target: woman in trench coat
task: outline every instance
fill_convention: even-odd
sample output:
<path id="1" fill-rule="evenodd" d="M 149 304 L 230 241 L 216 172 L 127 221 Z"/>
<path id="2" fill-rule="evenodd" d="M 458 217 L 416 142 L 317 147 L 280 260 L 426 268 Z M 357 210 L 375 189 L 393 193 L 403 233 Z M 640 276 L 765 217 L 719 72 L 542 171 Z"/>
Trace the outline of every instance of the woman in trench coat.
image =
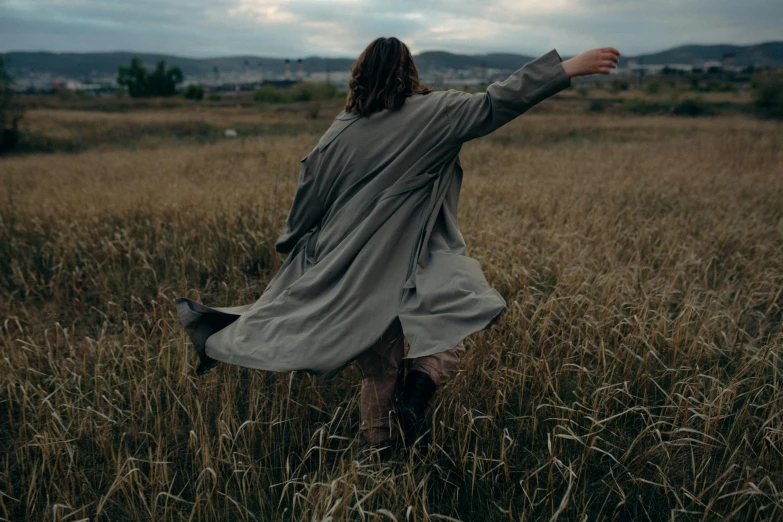
<path id="1" fill-rule="evenodd" d="M 353 65 L 347 104 L 311 152 L 301 160 L 296 195 L 275 249 L 288 257 L 256 303 L 235 307 L 211 308 L 182 297 L 175 300 L 178 313 L 200 359 L 198 374 L 220 362 L 278 372 L 305 371 L 328 379 L 355 360 L 362 371 L 361 403 L 362 431 L 372 445 L 402 439 L 408 445 L 421 433 L 426 407 L 438 385 L 456 371 L 468 335 L 491 326 L 505 309 L 504 299 L 489 286 L 478 262 L 465 255 L 465 243 L 457 225 L 457 207 L 463 174 L 458 155 L 463 143 L 495 131 L 541 101 L 570 86 L 572 76 L 610 73 L 620 54 L 613 48 L 594 49 L 563 62 L 555 49 L 522 67 L 502 82 L 491 84 L 484 93 L 470 94 L 454 90 L 433 92 L 420 88 L 414 60 L 406 45 L 395 38 L 380 38 L 372 42 Z M 410 346 L 405 358 L 412 359 L 396 409 L 393 399 L 402 368 L 404 338 Z"/>

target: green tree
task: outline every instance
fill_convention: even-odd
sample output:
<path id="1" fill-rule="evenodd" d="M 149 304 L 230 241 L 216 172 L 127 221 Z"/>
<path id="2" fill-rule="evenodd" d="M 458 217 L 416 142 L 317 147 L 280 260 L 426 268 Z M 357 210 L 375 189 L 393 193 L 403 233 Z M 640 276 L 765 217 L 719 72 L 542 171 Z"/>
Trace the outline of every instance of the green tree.
<path id="1" fill-rule="evenodd" d="M 146 69 L 139 58 L 134 57 L 129 67 L 120 66 L 118 72 L 117 83 L 121 86 L 126 88 L 130 97 L 145 97 L 150 95 L 148 90 L 147 81 L 147 73 Z"/>
<path id="2" fill-rule="evenodd" d="M 173 66 L 167 69 L 163 60 L 159 61 L 151 72 L 147 71 L 140 59 L 134 56 L 129 67 L 119 66 L 118 71 L 117 83 L 128 89 L 128 94 L 132 97 L 171 96 L 177 94 L 177 85 L 183 82 L 184 76 L 179 66 Z"/>
<path id="3" fill-rule="evenodd" d="M 20 136 L 18 126 L 23 114 L 21 110 L 13 104 L 13 79 L 6 69 L 4 60 L 0 56 L 0 153 L 10 150 L 18 144 Z"/>
<path id="4" fill-rule="evenodd" d="M 177 65 L 166 69 L 165 65 L 165 61 L 162 60 L 157 63 L 155 68 L 152 72 L 148 74 L 147 79 L 148 88 L 151 96 L 174 96 L 177 92 L 177 85 L 183 82 L 184 76 L 181 70 Z"/>
<path id="5" fill-rule="evenodd" d="M 198 100 L 202 100 L 204 96 L 204 90 L 202 85 L 198 84 L 190 84 L 184 89 L 183 96 L 188 99 Z"/>

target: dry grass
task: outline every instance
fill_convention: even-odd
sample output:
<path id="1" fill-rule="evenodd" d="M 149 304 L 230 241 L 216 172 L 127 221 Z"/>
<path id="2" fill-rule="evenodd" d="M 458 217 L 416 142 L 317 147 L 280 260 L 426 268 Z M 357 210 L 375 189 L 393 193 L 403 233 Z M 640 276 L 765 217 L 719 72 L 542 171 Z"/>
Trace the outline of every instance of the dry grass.
<path id="1" fill-rule="evenodd" d="M 297 136 L 303 133 L 323 133 L 340 107 L 340 100 L 293 105 L 217 108 L 193 104 L 189 107 L 177 107 L 166 110 L 138 110 L 131 112 L 103 112 L 48 108 L 27 110 L 21 124 L 23 135 L 22 152 L 83 152 L 87 150 L 112 150 L 118 148 L 145 149 L 166 148 L 178 145 L 193 146 L 221 141 L 227 128 L 235 129 L 241 137 L 259 136 L 272 137 L 284 135 Z"/>
<path id="2" fill-rule="evenodd" d="M 0 160 L 4 180 L 0 195 L 0 518 L 7 520 L 692 520 L 777 520 L 783 516 L 783 365 L 783 139 L 780 125 L 743 119 L 691 120 L 562 116 L 542 113 L 524 117 L 491 137 L 466 145 L 462 157 L 466 172 L 459 219 L 472 256 L 481 261 L 492 285 L 504 295 L 510 307 L 498 326 L 471 338 L 463 371 L 436 395 L 431 450 L 382 463 L 358 445 L 358 371 L 351 367 L 329 383 L 299 374 L 279 375 L 225 366 L 200 379 L 194 376 L 192 351 L 174 313 L 172 298 L 178 294 L 225 305 L 255 300 L 282 260 L 272 248 L 293 194 L 297 162 L 316 143 L 319 129 L 301 123 L 300 133 L 205 145 L 108 150 L 108 146 L 74 155 L 22 156 Z M 128 115 L 129 121 L 180 116 Z M 66 124 L 84 115 L 60 114 Z M 210 114 L 214 121 L 244 115 Z"/>
<path id="3" fill-rule="evenodd" d="M 697 97 L 707 103 L 751 103 L 753 100 L 752 92 L 748 89 L 744 89 L 736 92 L 707 92 L 693 91 L 685 89 L 679 89 L 673 90 L 663 85 L 659 94 L 652 94 L 640 88 L 634 88 L 624 91 L 614 92 L 609 89 L 591 89 L 588 94 L 588 97 L 596 99 L 613 99 L 628 100 L 641 99 L 653 101 L 666 101 L 675 95 L 680 98 Z M 582 97 L 578 90 L 570 90 L 563 93 L 563 97 Z"/>

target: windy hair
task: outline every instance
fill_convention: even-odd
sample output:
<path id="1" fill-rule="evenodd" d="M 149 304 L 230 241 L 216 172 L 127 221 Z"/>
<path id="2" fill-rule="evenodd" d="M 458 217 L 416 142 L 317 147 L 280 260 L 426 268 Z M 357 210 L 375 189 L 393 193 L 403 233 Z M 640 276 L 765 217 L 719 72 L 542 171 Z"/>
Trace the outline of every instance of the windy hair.
<path id="1" fill-rule="evenodd" d="M 393 37 L 381 37 L 369 44 L 352 66 L 347 99 L 345 107 L 346 112 L 355 112 L 367 118 L 373 113 L 384 109 L 395 110 L 401 108 L 406 98 L 417 93 L 426 94 L 432 91 L 420 87 L 418 73 L 410 50 L 403 42 Z"/>

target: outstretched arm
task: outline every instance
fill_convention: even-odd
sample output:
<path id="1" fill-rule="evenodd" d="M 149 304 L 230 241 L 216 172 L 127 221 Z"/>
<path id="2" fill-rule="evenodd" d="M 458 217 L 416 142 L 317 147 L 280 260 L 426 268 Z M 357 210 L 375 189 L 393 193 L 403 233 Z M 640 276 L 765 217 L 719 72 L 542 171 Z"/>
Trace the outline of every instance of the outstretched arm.
<path id="1" fill-rule="evenodd" d="M 620 53 L 611 47 L 586 52 L 563 62 L 555 49 L 527 64 L 503 81 L 491 84 L 485 93 L 472 94 L 451 90 L 444 95 L 445 108 L 454 138 L 460 143 L 483 136 L 499 128 L 525 112 L 536 104 L 570 86 L 572 77 L 590 74 L 608 74 L 610 69 L 615 67 Z"/>

